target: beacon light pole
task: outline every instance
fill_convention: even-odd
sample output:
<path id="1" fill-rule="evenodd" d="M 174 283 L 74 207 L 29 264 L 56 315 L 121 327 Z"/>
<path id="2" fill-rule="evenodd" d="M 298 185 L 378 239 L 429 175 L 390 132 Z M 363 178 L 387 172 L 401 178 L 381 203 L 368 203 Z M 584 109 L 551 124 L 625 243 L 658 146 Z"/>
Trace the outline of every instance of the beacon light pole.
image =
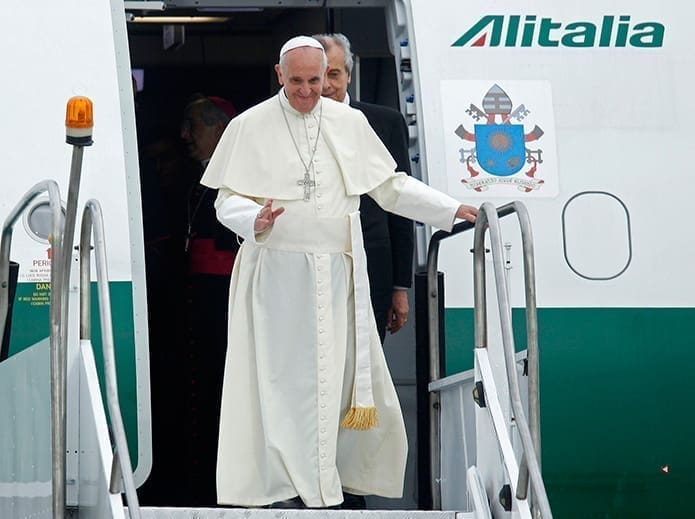
<path id="1" fill-rule="evenodd" d="M 62 247 L 52 261 L 58 261 L 57 275 L 60 279 L 60 292 L 53 301 L 60 300 L 60 340 L 57 347 L 51 350 L 51 396 L 52 450 L 52 483 L 53 501 L 52 506 L 54 519 L 64 519 L 66 507 L 66 410 L 67 392 L 66 388 L 67 368 L 67 329 L 69 278 L 75 228 L 80 179 L 84 147 L 92 145 L 93 113 L 93 105 L 91 100 L 85 97 L 77 96 L 68 100 L 66 111 L 66 142 L 73 146 L 73 151 L 69 181 L 65 225 L 63 231 Z"/>

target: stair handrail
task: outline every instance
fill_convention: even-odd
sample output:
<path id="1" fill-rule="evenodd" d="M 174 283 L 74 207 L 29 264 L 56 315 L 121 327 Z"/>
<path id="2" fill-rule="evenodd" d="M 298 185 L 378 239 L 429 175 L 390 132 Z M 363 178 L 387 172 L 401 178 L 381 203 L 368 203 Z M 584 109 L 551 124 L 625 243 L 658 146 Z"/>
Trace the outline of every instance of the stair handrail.
<path id="1" fill-rule="evenodd" d="M 119 401 L 109 287 L 104 228 L 102 212 L 99 202 L 93 198 L 86 202 L 82 220 L 80 246 L 80 341 L 91 341 L 90 301 L 91 287 L 91 264 L 90 257 L 91 243 L 90 236 L 94 237 L 95 264 L 100 320 L 102 331 L 102 345 L 107 404 L 115 446 L 111 470 L 111 481 L 109 491 L 114 494 L 119 493 L 118 482 L 122 478 L 126 497 L 130 519 L 140 519 L 141 515 Z"/>
<path id="2" fill-rule="evenodd" d="M 428 247 L 427 262 L 428 325 L 429 343 L 429 381 L 433 382 L 441 379 L 440 368 L 439 311 L 439 292 L 437 268 L 440 244 L 443 240 L 473 229 L 475 224 L 464 220 L 454 225 L 451 231 L 440 230 L 435 232 L 430 239 Z M 441 447 L 440 420 L 440 397 L 439 392 L 429 391 L 429 421 L 430 453 L 431 487 L 433 509 L 437 510 L 441 509 L 441 490 L 438 483 L 440 479 L 441 469 L 440 453 Z M 497 213 L 501 218 L 514 212 L 511 204 L 507 204 L 498 208 Z"/>
<path id="3" fill-rule="evenodd" d="M 51 215 L 51 234 L 48 239 L 51 246 L 49 328 L 50 372 L 51 414 L 52 500 L 53 516 L 57 519 L 62 519 L 65 505 L 66 485 L 65 469 L 66 465 L 66 390 L 67 364 L 64 313 L 63 305 L 66 300 L 67 288 L 66 278 L 63 273 L 66 267 L 62 265 L 64 237 L 64 226 L 59 187 L 55 180 L 43 180 L 31 187 L 10 212 L 3 225 L 0 245 L 0 337 L 3 337 L 9 310 L 9 275 L 11 244 L 14 226 L 32 201 L 42 194 L 47 193 Z"/>
<path id="4" fill-rule="evenodd" d="M 475 348 L 487 348 L 487 323 L 485 289 L 485 234 L 489 231 L 501 328 L 504 358 L 512 410 L 522 446 L 522 454 L 516 498 L 525 500 L 529 479 L 534 493 L 534 508 L 545 519 L 553 518 L 540 469 L 540 443 L 538 381 L 538 339 L 535 288 L 535 271 L 530 221 L 525 205 L 517 201 L 506 205 L 518 215 L 522 239 L 524 260 L 529 381 L 529 405 L 532 427 L 527 420 L 523 407 L 515 364 L 515 353 L 508 286 L 504 265 L 503 248 L 498 213 L 493 204 L 486 202 L 481 205 L 475 225 L 474 242 L 474 254 Z"/>

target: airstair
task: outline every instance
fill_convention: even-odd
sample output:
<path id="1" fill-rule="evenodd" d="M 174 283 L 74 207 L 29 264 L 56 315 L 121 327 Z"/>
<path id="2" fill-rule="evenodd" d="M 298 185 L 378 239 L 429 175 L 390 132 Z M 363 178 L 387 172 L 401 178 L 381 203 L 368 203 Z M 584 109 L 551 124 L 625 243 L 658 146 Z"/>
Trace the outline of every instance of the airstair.
<path id="1" fill-rule="evenodd" d="M 497 208 L 487 202 L 481 205 L 475 225 L 464 222 L 455 225 L 451 233 L 440 231 L 434 233 L 429 243 L 427 268 L 428 324 L 430 355 L 429 411 L 431 476 L 433 508 L 472 510 L 475 517 L 552 517 L 540 469 L 540 451 L 539 349 L 536 310 L 534 258 L 530 220 L 525 205 L 517 201 Z M 440 242 L 465 231 L 474 227 L 474 369 L 444 378 L 440 378 L 439 285 L 437 265 Z M 527 350 L 515 354 L 508 277 L 499 219 L 512 214 L 518 215 L 523 251 Z M 493 265 L 495 290 L 490 294 L 486 289 L 486 255 L 489 251 Z M 489 309 L 499 316 L 498 335 L 494 338 L 488 318 Z M 488 250 L 485 239 L 487 232 L 490 237 Z M 461 453 L 457 458 L 450 453 Z"/>

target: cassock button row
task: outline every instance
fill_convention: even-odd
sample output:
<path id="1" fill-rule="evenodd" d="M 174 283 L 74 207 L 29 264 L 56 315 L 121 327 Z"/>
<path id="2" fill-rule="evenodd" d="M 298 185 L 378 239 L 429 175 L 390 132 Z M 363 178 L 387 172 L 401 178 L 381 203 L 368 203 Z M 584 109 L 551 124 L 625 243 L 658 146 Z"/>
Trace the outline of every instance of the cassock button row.
<path id="1" fill-rule="evenodd" d="M 326 408 L 326 404 L 324 403 L 319 407 L 324 408 Z"/>
<path id="2" fill-rule="evenodd" d="M 322 205 L 318 205 L 317 208 L 319 210 L 321 210 L 323 206 Z"/>
<path id="3" fill-rule="evenodd" d="M 322 196 L 323 195 L 319 192 L 317 193 L 316 194 L 317 198 L 321 198 Z"/>
<path id="4" fill-rule="evenodd" d="M 323 294 L 322 290 L 321 292 L 320 290 L 318 293 L 319 296 L 322 296 Z"/>

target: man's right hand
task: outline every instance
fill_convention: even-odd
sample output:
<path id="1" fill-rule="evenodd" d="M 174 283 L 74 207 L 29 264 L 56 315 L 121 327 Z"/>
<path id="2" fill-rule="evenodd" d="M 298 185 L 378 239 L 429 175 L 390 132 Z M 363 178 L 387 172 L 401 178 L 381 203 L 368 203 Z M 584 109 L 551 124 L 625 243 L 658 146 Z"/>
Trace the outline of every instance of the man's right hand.
<path id="1" fill-rule="evenodd" d="M 271 228 L 276 218 L 286 210 L 282 206 L 274 211 L 272 207 L 273 199 L 268 199 L 257 215 L 254 225 L 254 232 L 259 233 Z"/>

